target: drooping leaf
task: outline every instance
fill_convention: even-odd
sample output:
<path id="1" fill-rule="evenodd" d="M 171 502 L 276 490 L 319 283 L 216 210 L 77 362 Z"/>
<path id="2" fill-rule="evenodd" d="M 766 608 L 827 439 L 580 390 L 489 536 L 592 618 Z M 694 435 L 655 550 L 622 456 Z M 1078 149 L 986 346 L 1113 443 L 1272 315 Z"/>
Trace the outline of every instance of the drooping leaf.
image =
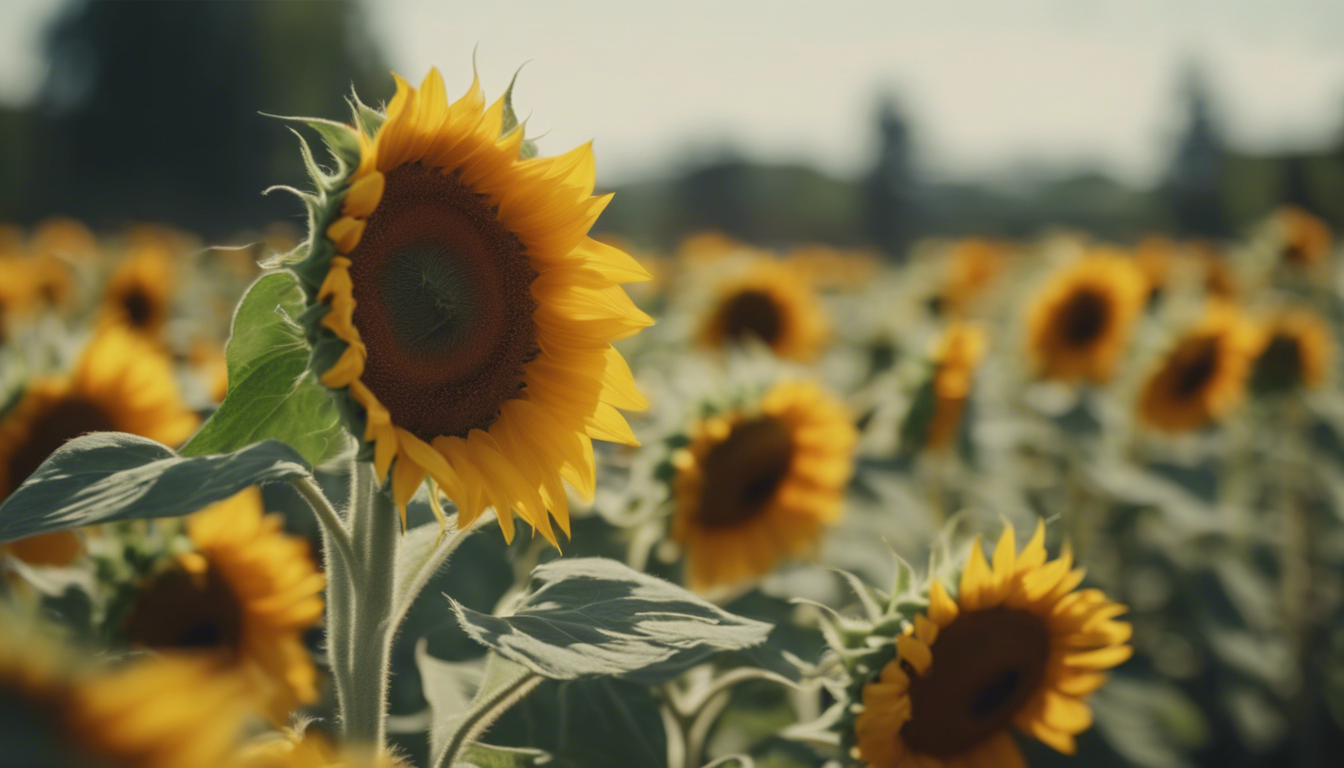
<path id="1" fill-rule="evenodd" d="M 227 498 L 248 487 L 308 475 L 310 466 L 294 449 L 272 439 L 226 454 L 186 457 L 153 440 L 124 433 L 94 433 L 72 440 L 53 453 L 0 507 L 0 541 L 119 520 L 182 516 Z"/>
<path id="2" fill-rule="evenodd" d="M 304 309 L 303 293 L 291 273 L 279 272 L 264 276 L 252 285 L 238 306 L 226 350 L 229 385 L 225 400 L 201 429 L 182 449 L 182 455 L 195 456 L 233 451 L 269 438 L 284 441 L 314 466 L 340 453 L 349 445 L 339 413 L 325 389 L 310 373 L 308 365 L 309 349 L 302 330 L 293 319 Z"/>
<path id="3" fill-rule="evenodd" d="M 572 679 L 596 675 L 609 675 L 636 682 L 652 683 L 666 680 L 719 651 L 740 650 L 763 642 L 771 628 L 768 624 L 735 616 L 670 583 L 633 570 L 617 561 L 599 558 L 561 560 L 538 567 L 533 573 L 532 585 L 510 616 L 489 616 L 452 603 L 462 625 L 469 636 L 506 657 L 552 679 Z"/>
<path id="4" fill-rule="evenodd" d="M 431 693 L 428 686 L 434 684 L 434 678 L 441 680 L 448 674 L 444 662 L 424 663 L 432 660 L 425 656 L 420 665 L 422 674 L 428 672 L 426 680 L 426 693 L 435 721 L 431 729 L 431 753 L 434 757 L 433 764 L 442 768 L 461 764 L 454 758 L 460 758 L 464 752 L 490 725 L 544 680 L 540 675 L 497 654 L 490 654 L 479 679 L 478 687 L 467 707 L 454 706 L 462 690 L 448 694 L 437 692 Z M 444 712 L 445 705 L 453 708 Z"/>

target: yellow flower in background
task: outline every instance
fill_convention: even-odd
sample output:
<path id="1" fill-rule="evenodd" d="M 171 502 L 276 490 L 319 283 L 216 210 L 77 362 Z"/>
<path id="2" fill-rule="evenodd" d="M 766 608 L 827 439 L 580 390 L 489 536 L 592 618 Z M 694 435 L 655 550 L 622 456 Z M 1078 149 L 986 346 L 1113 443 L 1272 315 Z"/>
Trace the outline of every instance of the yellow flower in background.
<path id="1" fill-rule="evenodd" d="M 770 572 L 782 558 L 807 554 L 817 545 L 822 529 L 840 518 L 844 488 L 852 472 L 856 431 L 844 407 L 811 383 L 783 383 L 766 394 L 756 408 L 704 419 L 693 429 L 690 445 L 674 454 L 673 463 L 677 471 L 673 484 L 675 511 L 671 534 L 685 549 L 687 580 L 699 592 L 760 577 Z"/>
<path id="2" fill-rule="evenodd" d="M 77 532 L 68 530 L 48 533 L 0 544 L 0 551 L 30 565 L 60 567 L 69 565 L 75 561 L 83 551 L 83 544 Z"/>
<path id="3" fill-rule="evenodd" d="M 49 455 L 69 440 L 92 431 L 121 431 L 143 436 L 174 447 L 187 439 L 199 425 L 199 418 L 182 402 L 169 360 L 152 344 L 125 330 L 112 328 L 98 334 L 85 349 L 72 374 L 64 378 L 36 380 L 28 384 L 20 400 L 0 417 L 0 501 L 14 491 Z"/>
<path id="4" fill-rule="evenodd" d="M 827 330 L 824 312 L 815 294 L 805 280 L 788 268 L 765 259 L 758 259 L 745 274 L 720 286 L 716 300 L 702 324 L 699 336 L 701 344 L 707 348 L 720 350 L 754 340 L 765 344 L 779 357 L 806 362 L 816 357 L 826 341 Z"/>
<path id="5" fill-rule="evenodd" d="M 4 344 L 8 339 L 15 320 L 22 316 L 27 308 L 31 293 L 29 286 L 31 279 L 31 273 L 26 264 L 26 260 L 21 257 L 0 253 L 0 345 Z"/>
<path id="6" fill-rule="evenodd" d="M 714 262 L 734 254 L 759 254 L 759 250 L 733 237 L 719 231 L 706 231 L 688 235 L 681 240 L 677 250 L 677 258 L 685 263 L 702 265 Z"/>
<path id="7" fill-rule="evenodd" d="M 1304 267 L 1323 262 L 1328 256 L 1333 246 L 1333 237 L 1328 225 L 1321 219 L 1296 206 L 1284 206 L 1275 215 L 1273 223 L 1279 236 L 1280 252 L 1283 262 L 1296 267 Z"/>
<path id="8" fill-rule="evenodd" d="M 180 660 L 155 660 L 132 663 L 108 673 L 74 668 L 79 664 L 59 651 L 54 644 L 7 615 L 0 625 L 0 701 L 5 723 L 4 756 L 16 765 L 73 768 L 204 768 L 219 765 L 236 741 L 247 711 L 238 680 L 218 676 L 196 663 Z"/>
<path id="9" fill-rule="evenodd" d="M 62 217 L 55 217 L 44 220 L 37 225 L 30 240 L 29 249 L 33 254 L 40 256 L 51 256 L 69 263 L 86 263 L 91 261 L 97 256 L 99 248 L 97 239 L 87 227 L 76 219 Z"/>
<path id="10" fill-rule="evenodd" d="M 957 242 L 946 256 L 948 265 L 946 280 L 942 292 L 942 308 L 954 316 L 959 316 L 984 294 L 1003 271 L 1007 260 L 1006 248 L 1000 244 L 981 238 L 969 238 Z"/>
<path id="11" fill-rule="evenodd" d="M 1133 253 L 1134 260 L 1145 280 L 1149 297 L 1164 289 L 1170 280 L 1174 271 L 1177 246 L 1171 239 L 1160 235 L 1151 235 L 1142 239 L 1135 247 Z"/>
<path id="12" fill-rule="evenodd" d="M 930 586 L 929 607 L 896 642 L 896 657 L 862 691 L 863 710 L 855 720 L 858 757 L 864 765 L 879 768 L 918 766 L 925 768 L 1025 767 L 1026 763 L 1010 732 L 1012 726 L 1069 755 L 1075 751 L 1074 737 L 1092 725 L 1092 714 L 1084 699 L 1106 682 L 1105 671 L 1129 659 L 1131 626 L 1115 619 L 1127 609 L 1095 589 L 1078 589 L 1083 577 L 1067 550 L 1059 559 L 1047 562 L 1043 523 L 1021 553 L 1017 553 L 1012 527 L 1005 530 L 987 563 L 978 537 L 963 571 L 955 601 L 939 581 Z"/>
<path id="13" fill-rule="evenodd" d="M 927 436 L 926 448 L 935 451 L 944 450 L 951 446 L 959 431 L 966 403 L 971 393 L 975 371 L 987 348 L 985 329 L 977 324 L 957 323 L 950 327 L 934 349 L 933 360 L 935 368 L 933 384 L 934 398 L 934 412 Z"/>
<path id="14" fill-rule="evenodd" d="M 1252 390 L 1261 393 L 1281 392 L 1300 388 L 1313 389 L 1320 387 L 1328 378 L 1334 354 L 1334 344 L 1329 327 L 1320 316 L 1311 311 L 1298 309 L 1282 312 L 1267 325 L 1262 336 L 1262 344 L 1255 356 L 1251 373 L 1250 385 Z"/>
<path id="15" fill-rule="evenodd" d="M 1195 240 L 1186 244 L 1186 252 L 1204 273 L 1204 288 L 1209 297 L 1226 301 L 1234 300 L 1239 294 L 1238 278 L 1232 266 L 1216 244 L 1207 240 Z"/>
<path id="16" fill-rule="evenodd" d="M 1180 338 L 1143 385 L 1139 397 L 1139 418 L 1143 424 L 1155 430 L 1173 433 L 1199 429 L 1223 417 L 1243 396 L 1253 356 L 1260 347 L 1260 333 L 1232 306 L 1219 301 L 1211 305 L 1202 321 Z"/>
<path id="17" fill-rule="evenodd" d="M 1146 280 L 1131 258 L 1115 251 L 1098 250 L 1057 272 L 1029 307 L 1027 321 L 1028 349 L 1040 377 L 1069 382 L 1083 379 L 1100 384 L 1108 381 L 1126 348 L 1133 328 L 1143 308 L 1147 293 Z"/>
<path id="18" fill-rule="evenodd" d="M 170 252 L 164 248 L 145 244 L 133 248 L 118 266 L 110 278 L 104 292 L 102 311 L 103 326 L 113 325 L 128 328 L 148 338 L 158 339 L 168 319 L 170 305 L 176 289 L 177 281 L 176 269 Z"/>
<path id="19" fill-rule="evenodd" d="M 449 105 L 439 73 L 432 69 L 418 91 L 397 77 L 397 91 L 374 138 L 359 134 L 360 161 L 345 185 L 340 215 L 324 229 L 336 248 L 316 297 L 330 307 L 320 325 L 345 344 L 339 358 L 317 368 L 323 385 L 347 391 L 363 415 L 360 437 L 370 444 L 378 477 L 391 475 L 392 493 L 401 512 L 426 475 L 459 507 L 459 526 L 468 525 L 488 507 L 494 507 L 506 539 L 512 539 L 514 511 L 555 544 L 550 516 L 569 534 L 565 479 L 588 499 L 596 486 L 592 439 L 639 444 L 618 408 L 640 410 L 648 405 L 612 342 L 634 334 L 654 321 L 632 304 L 620 284 L 647 280 L 650 275 L 625 253 L 586 236 L 611 196 L 593 197 L 594 161 L 589 144 L 557 157 L 523 159 L 521 126 L 504 132 L 505 99 L 487 108 L 477 81 L 461 99 Z M 325 258 L 317 248 L 308 259 Z"/>
<path id="20" fill-rule="evenodd" d="M 801 276 L 811 285 L 820 290 L 831 289 L 847 290 L 860 287 L 880 273 L 882 266 L 881 257 L 874 253 L 858 251 L 848 251 L 821 244 L 810 244 L 797 247 L 789 252 L 783 261 L 787 266 Z"/>
<path id="21" fill-rule="evenodd" d="M 253 487 L 195 514 L 187 520 L 187 532 L 196 550 L 179 556 L 173 566 L 153 577 L 138 594 L 126 622 L 126 634 L 132 644 L 175 655 L 197 656 L 217 662 L 224 670 L 244 676 L 260 706 L 276 723 L 285 723 L 292 711 L 317 699 L 316 672 L 301 635 L 319 622 L 323 609 L 324 576 L 316 570 L 306 539 L 284 533 L 281 515 L 263 515 L 260 491 Z"/>

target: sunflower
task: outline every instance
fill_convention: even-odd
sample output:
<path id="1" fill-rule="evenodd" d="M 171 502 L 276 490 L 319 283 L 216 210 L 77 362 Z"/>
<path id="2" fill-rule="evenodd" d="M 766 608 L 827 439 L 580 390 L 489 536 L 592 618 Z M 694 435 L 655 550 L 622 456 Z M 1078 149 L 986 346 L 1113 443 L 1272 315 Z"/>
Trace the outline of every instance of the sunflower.
<path id="1" fill-rule="evenodd" d="M 178 445 L 194 432 L 200 419 L 182 403 L 169 361 L 154 346 L 122 329 L 112 328 L 98 334 L 85 350 L 70 377 L 38 380 L 30 383 L 19 401 L 0 418 L 0 501 L 7 497 L 52 453 L 70 439 L 95 431 L 121 431 L 143 436 L 171 446 Z"/>
<path id="2" fill-rule="evenodd" d="M 736 411 L 702 420 L 693 430 L 690 444 L 672 456 L 676 472 L 673 484 L 675 511 L 671 536 L 684 547 L 689 584 L 698 592 L 766 575 L 781 558 L 806 554 L 815 546 L 823 527 L 836 521 L 841 514 L 843 490 L 852 472 L 856 432 L 844 408 L 811 383 L 781 383 L 768 392 L 752 411 Z"/>
<path id="3" fill-rule="evenodd" d="M 104 324 L 129 328 L 148 338 L 157 339 L 168 319 L 170 305 L 176 285 L 176 269 L 168 249 L 147 241 L 133 247 L 111 276 L 104 292 L 102 318 Z"/>
<path id="4" fill-rule="evenodd" d="M 55 649 L 49 640 L 7 616 L 0 626 L 0 721 L 6 734 L 5 757 L 23 765 L 74 768 L 197 768 L 219 764 L 232 746 L 247 712 L 236 680 L 218 677 L 198 664 L 183 661 L 158 660 L 136 663 L 112 672 L 72 671 L 76 663 Z"/>
<path id="5" fill-rule="evenodd" d="M 296 707 L 317 700 L 316 673 L 301 636 L 322 617 L 324 577 L 314 567 L 307 540 L 283 533 L 280 515 L 263 516 L 260 491 L 253 487 L 190 517 L 186 530 L 196 550 L 178 557 L 171 567 L 153 577 L 138 594 L 126 620 L 126 634 L 131 643 L 171 654 L 214 659 L 230 670 L 242 669 L 265 709 L 276 722 L 284 722 Z"/>
<path id="6" fill-rule="evenodd" d="M 985 558 L 978 537 L 962 573 L 956 601 L 938 581 L 930 586 L 929 606 L 896 641 L 896 656 L 862 690 L 862 709 L 855 721 L 857 756 L 865 766 L 939 768 L 986 766 L 1001 768 L 1026 765 L 1009 729 L 1010 724 L 1068 755 L 1075 751 L 1074 737 L 1091 726 L 1092 715 L 1084 699 L 1106 681 L 1105 671 L 1130 657 L 1131 625 L 1115 619 L 1127 609 L 1094 589 L 1078 590 L 1084 571 L 1073 568 L 1069 552 L 1048 563 L 1041 523 L 1022 553 L 1016 553 L 1013 528 L 1007 528 L 995 548 L 991 567 Z"/>
<path id="7" fill-rule="evenodd" d="M 927 435 L 926 448 L 935 451 L 946 450 L 959 432 L 964 409 L 971 392 L 974 373 L 986 349 L 986 336 L 983 328 L 975 324 L 957 323 L 948 329 L 934 350 L 934 376 L 933 380 L 934 412 Z"/>
<path id="8" fill-rule="evenodd" d="M 1028 313 L 1028 349 L 1039 374 L 1045 378 L 1066 381 L 1085 379 L 1101 384 L 1109 380 L 1120 357 L 1124 352 L 1133 327 L 1143 307 L 1147 293 L 1147 286 L 1142 273 L 1130 258 L 1111 250 L 1098 250 L 1056 273 L 1030 307 Z"/>
<path id="9" fill-rule="evenodd" d="M 1179 339 L 1144 384 L 1139 395 L 1139 417 L 1144 424 L 1159 431 L 1182 432 L 1201 428 L 1225 415 L 1243 395 L 1253 356 L 1260 347 L 1257 330 L 1231 305 L 1219 302 L 1212 305 L 1201 322 Z"/>
<path id="10" fill-rule="evenodd" d="M 1328 377 L 1334 346 L 1330 331 L 1323 319 L 1308 310 L 1289 310 L 1280 314 L 1269 323 L 1262 338 L 1262 344 L 1253 361 L 1250 377 L 1250 389 L 1263 394 L 1287 391 L 1299 388 L 1312 389 L 1320 387 Z"/>
<path id="11" fill-rule="evenodd" d="M 1279 234 L 1280 254 L 1284 262 L 1295 267 L 1304 267 L 1324 261 L 1332 248 L 1333 238 L 1330 229 L 1325 222 L 1302 209 L 1294 206 L 1285 206 L 1275 214 L 1274 223 Z"/>
<path id="12" fill-rule="evenodd" d="M 1204 274 L 1203 282 L 1206 294 L 1215 299 L 1230 301 L 1235 299 L 1239 293 L 1238 279 L 1233 266 L 1215 243 L 1207 240 L 1195 240 L 1186 244 L 1187 251 Z"/>
<path id="13" fill-rule="evenodd" d="M 30 270 L 26 266 L 26 260 L 16 256 L 0 254 L 0 345 L 8 340 L 11 327 L 15 319 L 22 316 L 27 307 L 31 292 L 28 288 L 31 278 Z"/>
<path id="14" fill-rule="evenodd" d="M 764 343 L 779 357 L 801 361 L 812 360 L 821 349 L 827 336 L 825 317 L 817 298 L 806 281 L 791 269 L 763 258 L 757 260 L 745 275 L 720 286 L 717 299 L 702 325 L 699 336 L 701 344 L 712 349 L 720 349 L 752 340 Z"/>
<path id="15" fill-rule="evenodd" d="M 963 314 L 971 304 L 981 297 L 1003 270 L 1006 260 L 1006 252 L 1002 246 L 988 240 L 977 238 L 968 238 L 955 243 L 947 257 L 948 265 L 945 285 L 942 290 L 940 307 L 955 317 Z"/>
<path id="16" fill-rule="evenodd" d="M 307 317 L 314 346 L 313 367 L 323 384 L 338 392 L 353 431 L 364 440 L 361 456 L 373 460 L 378 478 L 388 478 L 400 513 L 426 475 L 456 504 L 463 527 L 492 505 L 507 540 L 513 537 L 513 510 L 555 544 L 550 515 L 569 533 L 568 507 L 562 477 L 590 499 L 596 482 L 592 438 L 638 445 L 619 409 L 646 408 L 626 363 L 609 342 L 632 335 L 654 321 L 631 303 L 620 284 L 650 277 L 629 255 L 586 236 L 611 196 L 592 197 L 595 164 L 587 144 L 556 158 L 522 158 L 522 127 L 505 130 L 507 95 L 486 109 L 478 81 L 450 106 L 438 71 L 431 70 L 418 91 L 397 76 L 397 90 L 375 135 L 351 128 L 359 164 L 337 181 L 340 209 L 314 201 L 318 230 L 296 268 L 315 302 Z"/>

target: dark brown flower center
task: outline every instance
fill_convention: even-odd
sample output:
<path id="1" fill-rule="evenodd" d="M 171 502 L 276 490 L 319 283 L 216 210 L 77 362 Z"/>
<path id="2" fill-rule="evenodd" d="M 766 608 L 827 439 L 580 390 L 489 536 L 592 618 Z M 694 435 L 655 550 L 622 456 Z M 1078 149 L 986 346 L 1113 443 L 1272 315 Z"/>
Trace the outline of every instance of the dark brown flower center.
<path id="1" fill-rule="evenodd" d="M 384 194 L 350 259 L 356 306 L 353 320 L 369 352 L 361 379 L 391 414 L 394 423 L 428 442 L 441 435 L 465 437 L 471 429 L 487 429 L 498 416 L 501 404 L 520 393 L 523 367 L 539 353 L 531 285 L 536 275 L 519 239 L 499 221 L 497 211 L 454 174 L 446 174 L 415 162 L 387 171 Z"/>
<path id="2" fill-rule="evenodd" d="M 1088 289 L 1075 291 L 1064 304 L 1059 318 L 1061 334 L 1066 344 L 1072 347 L 1086 347 L 1097 341 L 1104 333 L 1109 323 L 1111 312 L 1111 305 L 1106 296 L 1097 291 Z"/>
<path id="3" fill-rule="evenodd" d="M 754 518 L 766 509 L 790 470 L 793 453 L 793 441 L 787 426 L 773 418 L 764 417 L 737 424 L 725 439 L 709 450 L 704 461 L 704 485 L 697 519 L 702 527 L 710 529 L 733 527 Z"/>
<path id="4" fill-rule="evenodd" d="M 208 568 L 204 574 L 194 574 L 176 566 L 156 576 L 139 594 L 126 623 L 127 640 L 134 645 L 160 650 L 223 650 L 231 654 L 239 651 L 243 630 L 243 607 L 218 568 Z"/>
<path id="5" fill-rule="evenodd" d="M 155 303 L 141 287 L 137 286 L 131 288 L 124 293 L 121 299 L 121 304 L 130 325 L 137 329 L 144 329 L 150 326 L 155 317 Z"/>
<path id="6" fill-rule="evenodd" d="M 961 614 L 938 635 L 933 650 L 933 661 L 925 675 L 912 675 L 909 692 L 913 714 L 900 731 L 900 739 L 913 751 L 942 758 L 966 753 L 1009 725 L 1015 715 L 1037 690 L 1043 679 L 1050 652 L 1050 634 L 1042 619 L 1027 611 L 998 607 Z"/>
<path id="7" fill-rule="evenodd" d="M 1188 340 L 1179 347 L 1173 357 L 1171 364 L 1171 395 L 1178 400 L 1187 400 L 1200 394 L 1213 378 L 1218 369 L 1219 355 L 1219 344 L 1216 338 L 1208 337 Z"/>
<path id="8" fill-rule="evenodd" d="M 8 487 L 0 487 L 0 499 L 6 497 L 35 471 L 45 459 L 69 440 L 90 432 L 118 430 L 118 426 L 112 415 L 101 404 L 76 396 L 57 401 L 31 423 L 26 440 L 16 445 L 8 446 Z"/>
<path id="9" fill-rule="evenodd" d="M 726 301 L 720 310 L 725 338 L 732 341 L 740 342 L 750 338 L 755 338 L 769 345 L 774 344 L 779 338 L 784 329 L 785 321 L 782 310 L 773 296 L 763 291 L 753 290 L 744 290 L 734 295 Z"/>

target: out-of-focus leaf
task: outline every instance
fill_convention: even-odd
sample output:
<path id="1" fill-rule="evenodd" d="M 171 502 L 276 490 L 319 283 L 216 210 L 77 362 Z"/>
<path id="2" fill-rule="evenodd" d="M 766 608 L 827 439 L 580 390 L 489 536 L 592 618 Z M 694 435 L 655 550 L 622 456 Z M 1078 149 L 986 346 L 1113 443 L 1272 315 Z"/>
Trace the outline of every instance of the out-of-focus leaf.
<path id="1" fill-rule="evenodd" d="M 699 598 L 680 587 L 633 570 L 617 561 L 599 558 L 561 560 L 538 567 L 533 573 L 532 585 L 509 616 L 484 615 L 453 603 L 462 626 L 473 639 L 550 679 L 569 679 L 597 675 L 609 675 L 636 682 L 653 683 L 666 680 L 717 652 L 749 648 L 764 641 L 771 628 L 768 624 L 735 616 Z"/>
<path id="2" fill-rule="evenodd" d="M 1155 768 L 1185 768 L 1190 765 L 1185 756 L 1208 740 L 1208 727 L 1199 709 L 1174 686 L 1156 682 L 1132 680 L 1117 676 L 1094 696 L 1092 703 L 1098 728 L 1109 744 L 1133 764 Z"/>
<path id="3" fill-rule="evenodd" d="M 194 456 L 232 451 L 270 438 L 286 442 L 313 466 L 341 453 L 349 444 L 339 413 L 326 390 L 308 371 L 309 348 L 302 330 L 293 319 L 304 310 L 303 294 L 291 272 L 277 272 L 264 276 L 251 286 L 235 312 L 230 339 L 227 344 L 228 391 L 223 402 L 197 434 L 182 449 L 182 455 Z"/>
<path id="4" fill-rule="evenodd" d="M 550 763 L 550 755 L 543 751 L 534 749 L 491 746 L 477 742 L 467 746 L 456 765 L 465 768 L 527 768 Z"/>
<path id="5" fill-rule="evenodd" d="M 95 433 L 71 440 L 50 456 L 31 477 L 0 505 L 0 542 L 118 520 L 182 516 L 227 498 L 248 487 L 309 475 L 310 467 L 298 453 L 280 441 L 268 440 L 228 454 L 189 457 L 179 456 L 166 446 L 149 439 L 123 433 Z"/>

